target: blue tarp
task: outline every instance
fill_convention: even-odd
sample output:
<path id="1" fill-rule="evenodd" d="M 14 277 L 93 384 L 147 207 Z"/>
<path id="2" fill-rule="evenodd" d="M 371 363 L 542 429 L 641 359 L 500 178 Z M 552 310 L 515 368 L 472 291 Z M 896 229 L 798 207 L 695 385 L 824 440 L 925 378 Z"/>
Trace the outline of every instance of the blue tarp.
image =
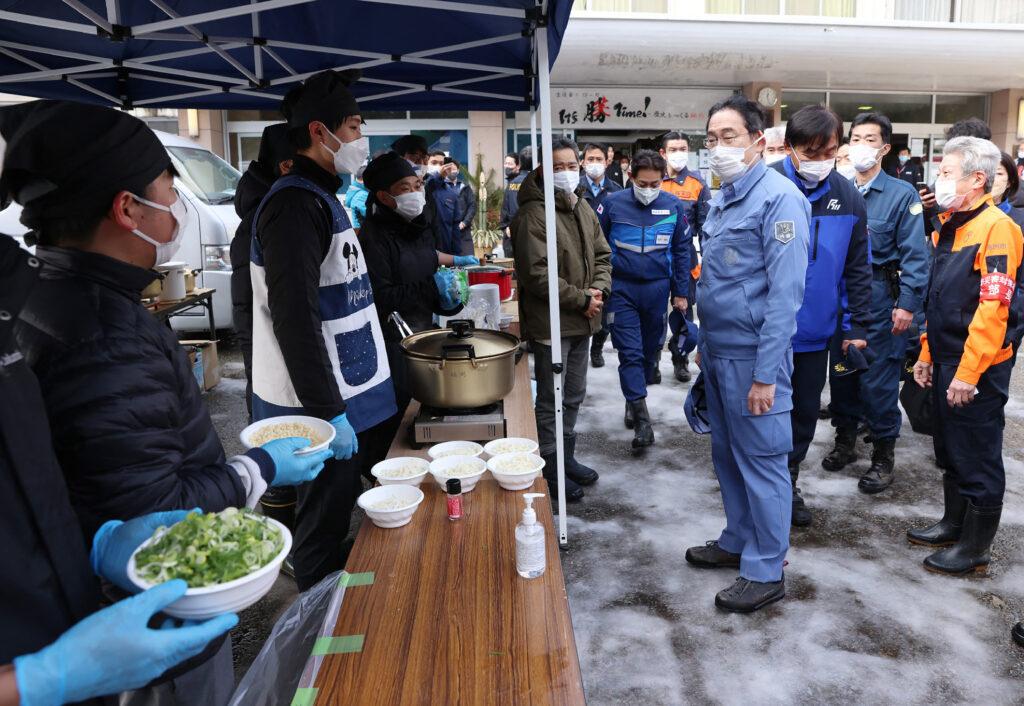
<path id="1" fill-rule="evenodd" d="M 533 64 L 533 28 L 547 20 L 550 58 L 553 64 L 570 14 L 572 0 L 548 0 L 546 13 L 533 0 L 492 0 L 472 3 L 425 0 L 417 6 L 401 4 L 402 0 L 233 0 L 24 0 L 0 0 L 0 92 L 51 98 L 63 98 L 130 107 L 238 109 L 277 109 L 281 98 L 297 79 L 327 68 L 362 67 L 363 77 L 354 92 L 368 110 L 512 110 L 536 103 L 537 81 Z M 209 14 L 236 8 L 245 12 L 231 17 L 209 19 Z M 201 15 L 185 26 L 166 27 L 168 20 Z"/>

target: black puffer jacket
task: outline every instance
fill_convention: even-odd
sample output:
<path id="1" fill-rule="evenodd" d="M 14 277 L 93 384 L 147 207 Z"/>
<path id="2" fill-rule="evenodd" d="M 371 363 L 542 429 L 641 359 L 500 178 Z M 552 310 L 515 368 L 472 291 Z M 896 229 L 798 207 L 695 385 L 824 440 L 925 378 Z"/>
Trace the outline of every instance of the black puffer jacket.
<path id="1" fill-rule="evenodd" d="M 150 271 L 98 254 L 53 247 L 39 247 L 36 255 L 44 264 L 39 280 L 21 314 L 15 329 L 18 346 L 38 378 L 43 393 L 56 452 L 87 542 L 103 522 L 112 519 L 126 520 L 153 511 L 200 507 L 209 512 L 244 504 L 247 495 L 236 471 L 225 463 L 224 453 L 190 368 L 188 357 L 170 330 L 154 318 L 140 303 L 140 291 L 154 277 Z"/>
<path id="2" fill-rule="evenodd" d="M 241 221 L 232 240 L 230 252 L 232 269 L 231 284 L 235 328 L 241 338 L 244 334 L 251 348 L 252 312 L 252 286 L 249 266 L 253 219 L 257 208 L 275 180 L 273 174 L 260 162 L 252 161 L 240 180 L 234 198 L 235 210 Z M 238 320 L 241 312 L 242 320 Z"/>

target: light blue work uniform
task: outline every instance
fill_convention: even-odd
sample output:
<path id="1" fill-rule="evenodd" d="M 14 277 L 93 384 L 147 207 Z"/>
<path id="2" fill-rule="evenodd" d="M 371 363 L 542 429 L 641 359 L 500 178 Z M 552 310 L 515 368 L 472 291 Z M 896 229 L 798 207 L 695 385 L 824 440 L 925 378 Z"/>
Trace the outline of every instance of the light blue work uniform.
<path id="1" fill-rule="evenodd" d="M 896 306 L 916 314 L 921 312 L 929 275 L 929 258 L 923 233 L 923 208 L 914 186 L 880 171 L 873 180 L 858 188 L 865 198 L 872 263 L 871 327 L 866 341 L 877 357 L 862 375 L 830 376 L 832 424 L 837 427 L 857 425 L 862 417 L 867 420 L 873 439 L 877 441 L 897 439 L 901 428 L 902 416 L 898 402 L 901 374 L 910 332 L 892 335 L 892 312 Z M 899 267 L 899 295 L 897 299 L 886 271 L 887 267 Z M 833 361 L 841 357 L 841 335 L 833 338 L 832 349 Z"/>
<path id="2" fill-rule="evenodd" d="M 787 456 L 793 445 L 790 422 L 792 357 L 791 340 L 796 330 L 796 315 L 802 304 L 808 258 L 810 204 L 793 183 L 758 160 L 747 173 L 712 197 L 702 233 L 702 267 L 697 296 L 702 303 L 699 345 L 705 379 L 712 440 L 712 458 L 721 489 L 727 524 L 718 541 L 724 551 L 741 554 L 741 576 L 756 582 L 780 581 L 789 541 L 792 498 L 792 485 L 787 466 Z M 747 408 L 747 395 L 754 382 L 777 385 L 772 409 L 756 417 Z"/>

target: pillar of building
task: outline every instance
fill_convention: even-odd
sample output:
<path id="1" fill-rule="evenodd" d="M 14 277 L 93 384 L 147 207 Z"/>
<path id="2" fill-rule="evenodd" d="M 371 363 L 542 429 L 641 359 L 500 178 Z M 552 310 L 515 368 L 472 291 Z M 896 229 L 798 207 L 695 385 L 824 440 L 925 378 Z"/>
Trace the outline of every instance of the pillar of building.
<path id="1" fill-rule="evenodd" d="M 178 135 L 193 140 L 223 158 L 228 159 L 224 152 L 225 136 L 224 111 L 198 109 L 190 121 L 190 110 L 178 110 Z"/>
<path id="2" fill-rule="evenodd" d="M 1016 146 L 1024 142 L 1024 89 L 1006 89 L 990 94 L 990 100 L 989 123 L 993 142 L 1003 150 L 1016 157 Z"/>
<path id="3" fill-rule="evenodd" d="M 781 124 L 781 112 L 782 84 L 778 82 L 767 82 L 761 81 L 746 83 L 742 89 L 743 95 L 752 100 L 759 102 L 768 114 L 769 126 Z M 768 100 L 769 94 L 773 99 L 770 106 L 761 101 Z M 771 90 L 762 93 L 766 88 Z"/>
<path id="4" fill-rule="evenodd" d="M 505 148 L 504 115 L 501 111 L 469 111 L 470 124 L 468 138 L 468 169 L 472 175 L 476 173 L 478 160 L 485 177 L 492 170 L 494 171 L 493 186 L 501 189 L 503 185 L 503 168 Z"/>

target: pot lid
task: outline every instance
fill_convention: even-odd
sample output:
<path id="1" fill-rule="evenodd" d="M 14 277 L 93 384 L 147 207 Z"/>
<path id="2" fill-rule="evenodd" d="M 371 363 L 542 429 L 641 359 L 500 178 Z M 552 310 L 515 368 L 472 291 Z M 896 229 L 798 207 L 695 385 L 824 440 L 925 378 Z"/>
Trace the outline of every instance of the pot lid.
<path id="1" fill-rule="evenodd" d="M 412 355 L 438 359 L 445 357 L 451 359 L 468 358 L 470 349 L 464 346 L 471 346 L 472 356 L 478 359 L 491 356 L 503 355 L 515 350 L 521 341 L 515 336 L 506 332 L 472 328 L 471 322 L 464 320 L 450 320 L 448 323 L 451 328 L 424 331 L 405 338 L 401 343 L 402 349 Z"/>
<path id="2" fill-rule="evenodd" d="M 489 265 L 480 265 L 478 266 L 472 266 L 467 268 L 467 273 L 502 273 L 505 268 Z"/>

